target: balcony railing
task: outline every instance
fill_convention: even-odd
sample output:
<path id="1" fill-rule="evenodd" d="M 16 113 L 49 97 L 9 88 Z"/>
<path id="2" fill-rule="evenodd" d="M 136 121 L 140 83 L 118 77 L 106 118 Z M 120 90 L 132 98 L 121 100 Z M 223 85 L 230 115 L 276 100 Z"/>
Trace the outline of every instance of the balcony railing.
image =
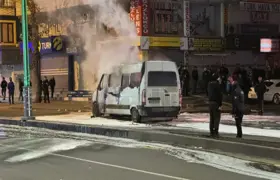
<path id="1" fill-rule="evenodd" d="M 15 8 L 15 4 L 16 5 L 14 0 L 0 0 L 0 8 Z"/>

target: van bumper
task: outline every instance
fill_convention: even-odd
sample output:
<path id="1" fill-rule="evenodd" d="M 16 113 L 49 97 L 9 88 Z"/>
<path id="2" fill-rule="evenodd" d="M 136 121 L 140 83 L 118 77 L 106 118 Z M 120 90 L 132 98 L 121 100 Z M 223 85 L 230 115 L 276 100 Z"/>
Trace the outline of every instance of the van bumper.
<path id="1" fill-rule="evenodd" d="M 138 108 L 140 116 L 145 117 L 158 118 L 162 117 L 163 118 L 169 119 L 171 118 L 175 118 L 179 115 L 181 107 L 149 107 L 141 106 L 139 107 Z"/>

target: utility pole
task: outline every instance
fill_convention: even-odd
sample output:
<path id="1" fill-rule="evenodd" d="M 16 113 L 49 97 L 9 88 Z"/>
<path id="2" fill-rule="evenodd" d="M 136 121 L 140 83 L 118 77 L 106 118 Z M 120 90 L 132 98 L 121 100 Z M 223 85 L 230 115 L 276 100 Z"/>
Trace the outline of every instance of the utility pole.
<path id="1" fill-rule="evenodd" d="M 27 0 L 23 0 L 21 1 L 22 11 L 22 25 L 23 45 L 23 55 L 24 83 L 24 90 L 23 94 L 24 98 L 24 115 L 21 120 L 24 121 L 31 120 L 35 120 L 35 117 L 32 116 L 32 99 L 30 85 L 30 73 L 29 56 L 28 37 L 28 30 L 27 11 Z"/>

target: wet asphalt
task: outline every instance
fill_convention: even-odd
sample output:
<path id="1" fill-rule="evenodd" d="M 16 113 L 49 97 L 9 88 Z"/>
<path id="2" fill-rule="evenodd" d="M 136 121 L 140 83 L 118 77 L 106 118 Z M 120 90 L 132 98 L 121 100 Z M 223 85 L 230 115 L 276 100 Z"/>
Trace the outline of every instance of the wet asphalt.
<path id="1" fill-rule="evenodd" d="M 174 179 L 181 180 L 207 180 L 211 179 L 220 180 L 261 180 L 260 178 L 256 178 L 222 170 L 201 164 L 191 163 L 166 154 L 163 152 L 149 148 L 125 148 L 102 144 L 92 143 L 69 150 L 63 151 L 58 151 L 48 154 L 43 151 L 53 150 L 69 140 L 64 139 L 24 137 L 5 137 L 0 140 L 0 180 L 78 180 L 127 180 L 140 180 L 144 179 L 149 180 L 170 180 Z M 8 162 L 9 158 L 21 155 L 21 160 L 27 160 L 23 158 L 32 158 L 26 161 L 16 162 Z M 81 143 L 81 140 L 74 140 L 69 144 L 64 145 L 69 147 L 76 143 Z M 36 157 L 38 154 L 43 156 Z"/>

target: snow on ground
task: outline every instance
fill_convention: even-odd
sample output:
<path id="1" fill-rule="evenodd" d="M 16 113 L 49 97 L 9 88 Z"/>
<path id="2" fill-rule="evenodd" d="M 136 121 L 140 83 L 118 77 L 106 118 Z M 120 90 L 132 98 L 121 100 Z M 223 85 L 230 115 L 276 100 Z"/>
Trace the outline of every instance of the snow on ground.
<path id="1" fill-rule="evenodd" d="M 185 129 L 204 132 L 209 132 L 209 127 L 208 118 L 206 114 L 184 114 L 178 119 L 180 120 L 175 120 L 171 122 L 147 123 L 135 123 L 128 120 L 122 120 L 103 118 L 90 118 L 90 113 L 83 114 L 73 114 L 54 116 L 43 116 L 37 117 L 37 120 L 42 120 L 59 122 L 66 123 L 75 123 L 87 125 L 108 126 L 112 127 L 133 128 L 142 128 L 165 129 Z M 243 135 L 251 135 L 271 137 L 280 138 L 280 130 L 263 129 L 257 128 L 247 127 L 243 127 Z M 221 124 L 219 129 L 220 133 L 236 134 L 236 127 L 231 125 L 225 125 Z M 245 116 L 245 120 L 250 121 L 266 121 L 263 116 L 247 115 L 249 116 Z M 222 116 L 223 120 L 227 119 L 233 121 L 233 118 L 229 115 L 226 114 Z M 203 121 L 197 121 L 200 117 Z M 277 119 L 280 117 L 275 117 L 273 118 Z"/>
<path id="2" fill-rule="evenodd" d="M 280 138 L 280 130 L 264 129 L 248 127 L 243 127 L 243 134 L 248 135 L 260 136 L 271 137 Z M 186 128 L 198 131 L 207 132 L 209 132 L 209 123 L 184 123 L 180 124 L 176 124 L 176 127 Z M 227 125 L 220 124 L 219 131 L 221 133 L 236 134 L 237 131 L 235 126 Z"/>
<path id="3" fill-rule="evenodd" d="M 187 113 L 182 113 L 179 119 L 192 120 L 190 121 L 199 122 L 208 122 L 209 120 L 209 114 L 205 113 L 191 113 L 193 114 Z M 243 122 L 248 121 L 250 122 L 255 121 L 279 121 L 280 123 L 280 116 L 274 115 L 275 116 L 271 115 L 272 116 L 265 115 L 261 116 L 257 115 L 245 115 L 243 119 Z M 231 114 L 222 114 L 221 117 L 221 121 L 228 121 L 233 120 L 231 121 L 235 120 L 233 119 Z"/>
<path id="4" fill-rule="evenodd" d="M 80 114 L 82 113 L 76 114 L 70 113 L 72 114 L 53 116 L 40 116 L 36 117 L 36 120 L 40 120 L 51 121 L 66 123 L 75 123 L 89 125 L 107 126 L 120 127 L 146 127 L 149 125 L 145 124 L 135 123 L 128 120 L 127 121 L 123 120 L 112 119 L 106 118 L 90 118 L 91 114 L 90 113 Z"/>
<path id="5" fill-rule="evenodd" d="M 57 131 L 48 130 L 44 130 L 37 128 L 23 127 L 20 131 L 26 135 L 29 131 L 34 132 L 61 135 L 62 137 L 66 137 L 71 135 L 75 137 L 79 137 L 83 138 L 83 141 L 66 140 L 52 139 L 51 140 L 51 144 L 45 144 L 51 146 L 40 147 L 42 148 L 36 149 L 32 148 L 32 151 L 27 151 L 22 153 L 22 154 L 11 157 L 8 157 L 7 161 L 12 163 L 26 161 L 38 158 L 52 154 L 52 155 L 56 155 L 58 152 L 76 148 L 82 146 L 88 146 L 95 143 L 119 147 L 126 148 L 141 148 L 164 152 L 163 153 L 180 159 L 190 163 L 194 163 L 201 164 L 217 168 L 222 170 L 255 177 L 273 180 L 279 180 L 279 174 L 265 171 L 257 169 L 249 165 L 251 162 L 227 156 L 204 151 L 199 147 L 192 149 L 182 148 L 170 145 L 156 143 L 142 142 L 130 139 L 118 138 L 95 135 Z M 25 145 L 21 144 L 17 144 L 13 145 L 7 149 L 7 147 L 0 144 L 0 152 L 9 150 L 22 149 L 29 150 L 30 144 Z M 49 141 L 50 139 L 46 139 Z"/>

